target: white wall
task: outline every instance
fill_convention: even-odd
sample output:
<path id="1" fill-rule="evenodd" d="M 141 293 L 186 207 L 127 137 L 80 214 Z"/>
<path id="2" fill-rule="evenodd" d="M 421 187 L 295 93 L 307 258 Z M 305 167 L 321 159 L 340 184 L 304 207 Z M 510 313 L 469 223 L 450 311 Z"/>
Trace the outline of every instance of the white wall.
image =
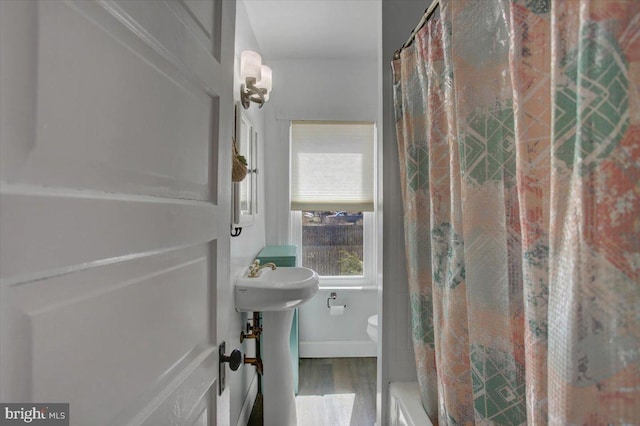
<path id="1" fill-rule="evenodd" d="M 377 307 L 377 290 L 373 288 L 369 290 L 319 290 L 315 297 L 301 308 L 299 312 L 300 344 L 300 358 L 313 357 L 376 356 L 376 344 L 368 337 L 366 330 L 368 317 L 376 313 Z M 327 307 L 327 299 L 332 291 L 337 293 L 337 299 L 331 302 L 332 305 L 348 305 L 342 316 L 331 316 Z"/>
<path id="2" fill-rule="evenodd" d="M 275 112 L 277 118 L 288 118 L 293 119 L 376 121 L 378 108 L 376 86 L 377 78 L 376 59 L 319 59 L 284 60 L 271 62 L 274 78 L 274 89 L 269 106 L 269 113 Z"/>
<path id="3" fill-rule="evenodd" d="M 252 226 L 244 226 L 240 236 L 231 238 L 231 279 L 234 280 L 238 275 L 242 274 L 265 245 L 265 217 L 264 212 L 259 212 Z M 227 378 L 231 393 L 231 425 L 237 425 L 240 415 L 245 416 L 246 412 L 241 412 L 246 400 L 250 411 L 254 396 L 248 394 L 252 380 L 256 379 L 255 367 L 248 365 L 243 365 L 238 371 L 230 373 Z M 244 1 L 237 0 L 234 80 L 234 100 L 239 101 L 240 79 L 240 55 L 243 50 L 251 50 L 261 53 L 249 21 Z M 258 188 L 264 189 L 264 163 L 265 126 L 265 109 L 259 109 L 255 103 L 247 110 L 243 110 L 258 132 L 259 153 L 258 172 L 259 181 Z M 255 340 L 247 340 L 241 345 L 239 341 L 240 332 L 244 329 L 248 317 L 247 313 L 237 313 L 229 326 L 232 342 L 227 342 L 228 354 L 234 348 L 242 346 L 242 352 L 252 357 L 255 353 Z M 264 190 L 260 191 L 258 203 L 260 207 L 265 205 Z M 268 58 L 263 58 L 263 63 L 268 64 Z"/>
<path id="4" fill-rule="evenodd" d="M 266 202 L 266 244 L 288 244 L 289 222 L 289 137 L 288 128 L 290 120 L 378 121 L 378 68 L 376 59 L 347 60 L 343 59 L 321 60 L 304 60 L 285 60 L 271 62 L 274 81 L 271 99 L 265 107 L 266 111 L 267 148 L 265 156 L 267 162 L 266 179 L 268 194 Z M 348 308 L 344 315 L 330 318 L 326 304 L 329 291 L 321 291 L 300 309 L 300 348 L 302 356 L 318 356 L 343 353 L 342 355 L 375 356 L 375 344 L 369 340 L 366 332 L 367 318 L 377 312 L 377 294 L 374 287 L 369 291 L 353 290 L 337 290 L 339 300 L 335 303 L 347 304 Z M 318 352 L 318 350 L 332 350 L 335 352 Z"/>
<path id="5" fill-rule="evenodd" d="M 394 381 L 416 381 L 416 371 L 412 345 L 409 332 L 409 315 L 408 290 L 404 241 L 402 201 L 400 186 L 398 157 L 393 106 L 391 62 L 395 50 L 403 44 L 431 1 L 419 0 L 383 0 L 382 5 L 382 75 L 383 153 L 384 165 L 383 169 L 384 185 L 383 265 L 382 330 L 380 351 L 383 362 L 379 371 L 379 387 L 382 391 L 378 398 L 378 407 L 382 410 L 380 414 L 384 421 L 378 423 L 389 424 L 388 406 L 388 383 Z"/>

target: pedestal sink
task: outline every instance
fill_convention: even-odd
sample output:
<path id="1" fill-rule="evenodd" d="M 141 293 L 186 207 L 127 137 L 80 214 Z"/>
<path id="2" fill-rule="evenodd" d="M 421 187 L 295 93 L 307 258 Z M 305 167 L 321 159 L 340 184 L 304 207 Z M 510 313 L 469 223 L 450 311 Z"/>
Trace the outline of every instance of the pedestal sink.
<path id="1" fill-rule="evenodd" d="M 245 274 L 235 282 L 235 305 L 237 311 L 262 311 L 262 323 L 263 329 L 261 337 L 263 344 L 262 359 L 264 368 L 263 377 L 263 409 L 265 426 L 293 426 L 297 425 L 289 340 L 294 308 L 303 304 L 317 293 L 319 278 L 315 271 L 302 267 L 279 267 L 274 270 L 262 269 L 260 276 L 252 278 Z"/>

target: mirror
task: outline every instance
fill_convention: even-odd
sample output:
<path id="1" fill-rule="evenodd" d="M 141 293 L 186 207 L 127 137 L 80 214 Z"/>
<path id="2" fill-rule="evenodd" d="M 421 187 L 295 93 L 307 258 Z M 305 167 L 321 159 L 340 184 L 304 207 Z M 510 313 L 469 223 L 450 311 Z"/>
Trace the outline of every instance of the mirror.
<path id="1" fill-rule="evenodd" d="M 252 224 L 258 211 L 258 179 L 257 158 L 258 133 L 238 102 L 235 109 L 236 121 L 235 135 L 236 137 L 236 144 L 239 154 L 244 156 L 247 162 L 247 167 L 248 171 L 246 177 L 240 182 L 233 182 L 233 223 L 244 226 Z"/>

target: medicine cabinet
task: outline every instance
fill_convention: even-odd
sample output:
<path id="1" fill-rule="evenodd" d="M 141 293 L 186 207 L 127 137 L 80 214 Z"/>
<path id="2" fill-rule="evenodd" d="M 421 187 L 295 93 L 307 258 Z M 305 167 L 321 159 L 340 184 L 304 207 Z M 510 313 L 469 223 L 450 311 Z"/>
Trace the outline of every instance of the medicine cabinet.
<path id="1" fill-rule="evenodd" d="M 258 213 L 258 171 L 257 167 L 258 161 L 258 133 L 238 101 L 235 107 L 235 139 L 239 154 L 246 158 L 248 171 L 246 176 L 241 182 L 233 182 L 233 225 L 245 226 L 253 224 L 255 217 Z"/>

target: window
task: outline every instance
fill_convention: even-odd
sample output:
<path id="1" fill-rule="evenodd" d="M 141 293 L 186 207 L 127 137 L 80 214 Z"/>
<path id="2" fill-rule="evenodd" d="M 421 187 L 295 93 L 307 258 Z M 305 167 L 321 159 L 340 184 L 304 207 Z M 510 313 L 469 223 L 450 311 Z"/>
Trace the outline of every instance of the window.
<path id="1" fill-rule="evenodd" d="M 321 285 L 373 285 L 375 265 L 374 205 L 375 159 L 375 127 L 372 123 L 330 122 L 296 122 L 291 125 L 291 205 L 292 214 L 291 241 L 301 247 L 301 265 L 315 270 L 321 277 Z"/>

